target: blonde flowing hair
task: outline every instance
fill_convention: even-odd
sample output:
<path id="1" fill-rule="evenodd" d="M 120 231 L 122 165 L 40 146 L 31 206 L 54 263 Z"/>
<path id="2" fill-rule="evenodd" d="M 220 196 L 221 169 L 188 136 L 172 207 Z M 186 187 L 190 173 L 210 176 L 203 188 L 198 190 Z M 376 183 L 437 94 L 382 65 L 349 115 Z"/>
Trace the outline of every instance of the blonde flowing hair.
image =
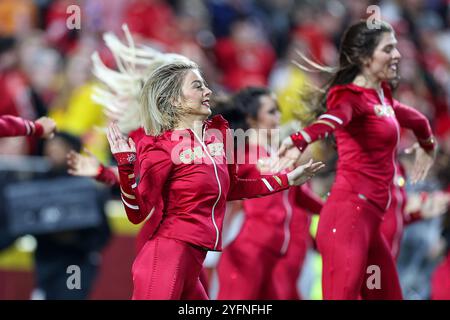
<path id="1" fill-rule="evenodd" d="M 165 131 L 173 129 L 185 112 L 181 106 L 176 106 L 177 101 L 182 97 L 182 88 L 184 77 L 188 71 L 198 69 L 198 65 L 186 58 L 184 61 L 180 60 L 173 62 L 166 63 L 159 67 L 150 74 L 142 89 L 140 97 L 140 103 L 141 117 L 143 125 L 147 134 L 154 135 L 159 135 Z"/>
<path id="2" fill-rule="evenodd" d="M 102 35 L 106 45 L 113 55 L 117 66 L 117 70 L 107 67 L 100 58 L 98 51 L 92 55 L 93 69 L 93 73 L 101 83 L 95 87 L 92 99 L 104 107 L 104 112 L 110 120 L 116 121 L 121 131 L 126 134 L 142 126 L 149 121 L 147 120 L 143 122 L 141 116 L 140 98 L 142 87 L 149 75 L 162 66 L 167 64 L 174 63 L 189 62 L 190 60 L 181 55 L 170 53 L 163 53 L 146 46 L 136 46 L 127 25 L 123 25 L 122 28 L 124 32 L 127 42 L 126 44 L 119 40 L 117 36 L 112 33 L 108 32 Z M 158 117 L 157 113 L 151 116 Z"/>

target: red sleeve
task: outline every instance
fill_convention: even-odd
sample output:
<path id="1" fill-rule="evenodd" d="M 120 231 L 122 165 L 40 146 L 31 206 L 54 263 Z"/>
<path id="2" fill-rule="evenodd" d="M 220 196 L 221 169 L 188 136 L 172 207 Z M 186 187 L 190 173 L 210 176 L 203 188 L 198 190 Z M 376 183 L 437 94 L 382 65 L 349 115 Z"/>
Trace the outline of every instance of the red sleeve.
<path id="1" fill-rule="evenodd" d="M 328 111 L 320 116 L 318 118 L 314 123 L 300 131 L 291 135 L 293 143 L 302 151 L 306 148 L 308 144 L 321 139 L 326 138 L 336 130 L 347 125 L 351 120 L 353 116 L 353 108 L 348 95 L 348 90 L 335 90 L 331 89 L 327 99 L 327 107 Z"/>
<path id="2" fill-rule="evenodd" d="M 94 178 L 98 181 L 110 186 L 118 185 L 119 184 L 119 180 L 117 174 L 116 176 L 115 170 L 116 168 L 106 167 L 102 165 L 104 164 L 100 164 L 97 176 Z"/>
<path id="3" fill-rule="evenodd" d="M 235 160 L 233 149 L 234 144 L 229 142 L 234 141 L 232 132 L 229 128 L 228 122 L 220 115 L 214 117 L 210 120 L 212 128 L 216 128 L 222 132 L 224 146 L 227 154 L 228 168 L 230 179 L 230 187 L 227 196 L 228 201 L 252 198 L 266 195 L 287 189 L 289 186 L 288 179 L 286 174 L 270 175 L 245 179 L 238 177 L 242 174 L 245 174 L 244 170 L 249 169 L 246 165 L 239 165 L 239 176 L 238 175 L 238 166 Z"/>
<path id="4" fill-rule="evenodd" d="M 289 186 L 288 179 L 286 174 L 279 174 L 270 176 L 266 175 L 256 179 L 244 179 L 239 177 L 237 173 L 238 169 L 237 164 L 229 164 L 230 182 L 230 189 L 227 196 L 227 201 L 252 198 L 267 195 L 287 189 Z"/>
<path id="5" fill-rule="evenodd" d="M 38 136 L 42 136 L 43 132 L 43 128 L 40 124 L 18 117 L 7 115 L 3 115 L 5 116 L 0 116 L 0 137 L 27 136 L 25 135 L 32 136 L 30 135 Z"/>
<path id="6" fill-rule="evenodd" d="M 401 127 L 407 128 L 413 131 L 418 140 L 419 143 L 424 150 L 430 151 L 435 148 L 436 142 L 434 137 L 428 120 L 425 116 L 415 109 L 401 103 L 393 98 L 393 106 L 395 113 L 397 119 Z"/>
<path id="7" fill-rule="evenodd" d="M 295 198 L 298 205 L 311 213 L 315 214 L 319 214 L 323 206 L 324 202 L 318 195 L 316 195 L 306 184 L 296 188 L 296 194 Z"/>
<path id="8" fill-rule="evenodd" d="M 146 145 L 144 150 L 139 152 L 140 156 L 139 162 L 141 178 L 138 185 L 136 179 L 134 172 L 134 163 L 136 159 L 135 153 L 118 153 L 114 155 L 118 163 L 121 193 L 121 197 L 129 220 L 136 225 L 141 222 L 148 216 L 152 214 L 160 201 L 163 189 L 172 168 L 172 163 L 169 152 L 160 147 Z"/>

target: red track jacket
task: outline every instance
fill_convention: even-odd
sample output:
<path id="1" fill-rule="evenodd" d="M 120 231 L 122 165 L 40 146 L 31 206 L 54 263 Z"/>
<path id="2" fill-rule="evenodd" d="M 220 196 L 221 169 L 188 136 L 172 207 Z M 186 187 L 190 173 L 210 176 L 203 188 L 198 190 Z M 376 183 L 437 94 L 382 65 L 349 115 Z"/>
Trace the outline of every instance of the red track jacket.
<path id="1" fill-rule="evenodd" d="M 18 117 L 9 115 L 0 116 L 0 137 L 26 136 L 42 136 L 44 132 L 42 125 L 38 123 Z"/>
<path id="2" fill-rule="evenodd" d="M 237 175 L 237 165 L 226 159 L 235 159 L 232 155 L 227 157 L 227 142 L 231 141 L 228 124 L 221 116 L 216 116 L 204 122 L 203 142 L 190 130 L 170 130 L 157 137 L 147 135 L 141 139 L 137 147 L 138 164 L 141 177 L 138 185 L 135 177 L 134 168 L 136 153 L 117 153 L 115 157 L 118 163 L 122 198 L 128 218 L 132 223 L 139 223 L 155 212 L 161 212 L 156 208 L 162 203 L 162 217 L 152 217 L 161 221 L 155 235 L 178 239 L 209 250 L 221 250 L 221 233 L 226 201 L 262 196 L 289 188 L 287 176 L 282 174 L 255 179 L 240 179 Z"/>
<path id="3" fill-rule="evenodd" d="M 391 185 L 394 177 L 397 146 L 400 134 L 400 126 L 413 130 L 421 146 L 427 150 L 431 150 L 436 146 L 428 120 L 420 113 L 414 109 L 404 105 L 392 98 L 391 91 L 387 84 L 383 82 L 384 105 L 374 89 L 360 87 L 353 84 L 337 85 L 330 89 L 327 99 L 327 112 L 319 117 L 313 124 L 291 136 L 295 145 L 302 150 L 310 143 L 334 133 L 337 143 L 338 159 L 336 179 L 333 188 L 350 191 L 359 194 L 360 197 L 369 199 L 383 211 L 389 207 L 391 200 Z"/>

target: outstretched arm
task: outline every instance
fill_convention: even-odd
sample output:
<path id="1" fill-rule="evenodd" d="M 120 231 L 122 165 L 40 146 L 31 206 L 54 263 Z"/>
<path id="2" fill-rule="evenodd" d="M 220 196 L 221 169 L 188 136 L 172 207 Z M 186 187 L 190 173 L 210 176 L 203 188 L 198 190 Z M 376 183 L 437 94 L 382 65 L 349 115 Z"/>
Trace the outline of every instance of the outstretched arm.
<path id="1" fill-rule="evenodd" d="M 346 126 L 350 121 L 352 117 L 352 108 L 350 104 L 342 103 L 318 117 L 318 119 L 309 126 L 290 136 L 294 145 L 302 152 L 307 146 L 307 145 L 313 142 L 327 137 L 337 129 Z"/>
<path id="2" fill-rule="evenodd" d="M 323 114 L 314 122 L 309 126 L 299 131 L 284 139 L 280 147 L 278 154 L 279 160 L 272 164 L 272 171 L 280 171 L 291 166 L 299 161 L 303 151 L 305 150 L 307 146 L 315 141 L 326 138 L 336 130 L 347 125 L 351 121 L 353 114 L 353 109 L 351 104 L 341 99 L 342 100 L 336 101 L 330 100 L 333 107 L 327 112 Z"/>
<path id="3" fill-rule="evenodd" d="M 436 148 L 436 142 L 432 132 L 430 124 L 427 118 L 421 113 L 415 109 L 399 102 L 400 101 L 394 100 L 394 109 L 396 117 L 401 127 L 409 129 L 413 131 L 417 139 L 420 146 L 427 152 L 432 151 Z"/>
<path id="4" fill-rule="evenodd" d="M 313 163 L 311 159 L 307 164 L 299 166 L 287 174 L 280 174 L 269 176 L 269 175 L 256 179 L 245 179 L 239 178 L 235 165 L 230 165 L 230 173 L 231 181 L 230 190 L 228 194 L 227 200 L 234 200 L 252 198 L 267 195 L 284 190 L 291 186 L 298 186 L 306 182 L 320 170 L 324 167 L 324 163 L 318 162 Z"/>
<path id="5" fill-rule="evenodd" d="M 118 167 L 105 167 L 92 153 L 85 149 L 86 154 L 81 154 L 72 150 L 71 150 L 67 156 L 68 173 L 75 176 L 80 176 L 93 178 L 100 182 L 101 182 L 110 186 L 119 185 Z"/>
<path id="6" fill-rule="evenodd" d="M 53 134 L 56 129 L 56 124 L 52 119 L 45 117 L 39 118 L 38 120 L 34 121 L 27 120 L 22 118 L 9 115 L 0 116 L 0 137 L 27 136 L 34 136 L 46 138 L 52 137 Z"/>

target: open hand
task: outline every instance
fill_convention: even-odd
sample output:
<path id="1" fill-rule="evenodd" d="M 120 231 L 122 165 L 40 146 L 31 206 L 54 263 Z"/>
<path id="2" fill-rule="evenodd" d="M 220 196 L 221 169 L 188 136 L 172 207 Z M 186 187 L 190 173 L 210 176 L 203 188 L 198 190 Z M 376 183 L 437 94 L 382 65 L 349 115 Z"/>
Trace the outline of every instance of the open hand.
<path id="1" fill-rule="evenodd" d="M 84 149 L 86 156 L 72 150 L 67 154 L 68 173 L 75 176 L 96 177 L 98 173 L 100 162 L 93 154 L 86 149 Z"/>
<path id="2" fill-rule="evenodd" d="M 428 152 L 421 148 L 417 142 L 413 146 L 405 150 L 405 153 L 410 154 L 415 153 L 415 161 L 412 174 L 411 175 L 411 180 L 412 184 L 416 184 L 418 182 L 424 180 L 427 175 L 429 170 L 434 162 L 435 156 L 434 151 Z"/>
<path id="3" fill-rule="evenodd" d="M 307 164 L 301 165 L 297 167 L 292 171 L 287 174 L 289 185 L 294 186 L 292 185 L 298 186 L 304 183 L 314 176 L 318 171 L 325 167 L 325 166 L 326 165 L 321 162 L 315 162 L 311 159 Z"/>
<path id="4" fill-rule="evenodd" d="M 112 122 L 108 127 L 107 138 L 110 145 L 111 152 L 114 154 L 124 152 L 136 152 L 136 147 L 134 141 L 130 138 L 127 140 L 125 136 L 121 133 L 116 123 Z"/>
<path id="5" fill-rule="evenodd" d="M 291 137 L 286 137 L 283 141 L 278 152 L 276 157 L 261 159 L 258 162 L 258 166 L 261 171 L 273 173 L 277 173 L 281 172 L 285 170 L 290 170 L 294 168 L 299 161 L 301 157 L 302 153 L 293 143 Z"/>

